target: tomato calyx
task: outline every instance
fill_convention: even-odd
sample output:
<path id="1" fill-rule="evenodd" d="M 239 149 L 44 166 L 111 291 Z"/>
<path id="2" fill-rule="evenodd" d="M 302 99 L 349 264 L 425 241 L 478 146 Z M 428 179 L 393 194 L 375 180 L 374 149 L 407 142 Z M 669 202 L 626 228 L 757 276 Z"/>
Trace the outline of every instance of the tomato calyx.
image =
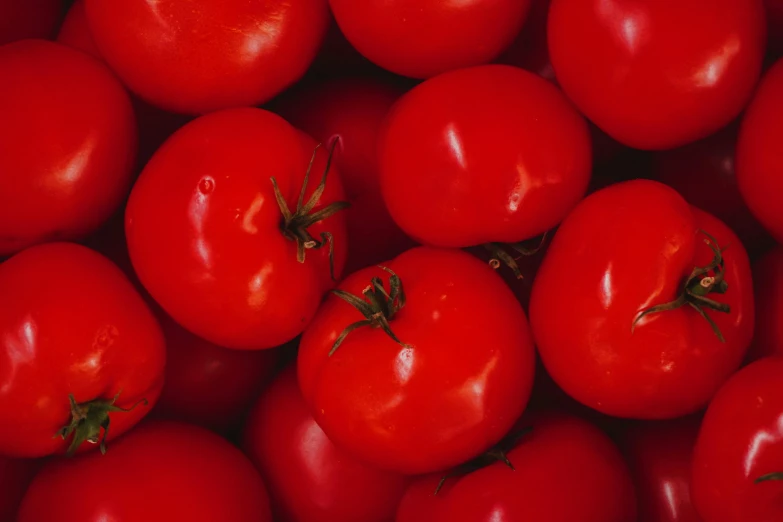
<path id="1" fill-rule="evenodd" d="M 774 481 L 783 481 L 783 472 L 773 472 L 775 473 L 770 473 L 762 476 L 754 480 L 754 484 L 758 484 L 763 482 Z"/>
<path id="2" fill-rule="evenodd" d="M 548 233 L 544 233 L 541 238 L 537 246 L 530 248 L 524 246 L 523 242 L 509 243 L 491 242 L 480 245 L 490 254 L 489 266 L 496 270 L 503 265 L 511 269 L 517 279 L 523 279 L 523 275 L 517 263 L 522 257 L 528 257 L 536 255 L 543 247 Z"/>
<path id="3" fill-rule="evenodd" d="M 720 249 L 716 239 L 705 231 L 699 231 L 708 237 L 703 241 L 712 251 L 714 256 L 711 262 L 703 267 L 695 267 L 685 282 L 683 291 L 677 299 L 671 302 L 653 306 L 641 312 L 633 322 L 631 331 L 633 332 L 638 322 L 644 317 L 650 314 L 673 310 L 688 305 L 701 315 L 710 325 L 720 342 L 725 343 L 725 339 L 714 320 L 706 313 L 706 309 L 727 313 L 731 312 L 728 304 L 718 302 L 706 296 L 713 294 L 725 294 L 728 289 L 728 284 L 725 280 L 725 268 L 722 254 L 725 249 Z"/>
<path id="4" fill-rule="evenodd" d="M 330 275 L 334 281 L 334 254 L 333 235 L 328 232 L 322 232 L 318 240 L 307 230 L 310 226 L 326 219 L 351 205 L 346 201 L 340 201 L 332 203 L 323 208 L 313 212 L 325 190 L 327 176 L 330 169 L 335 148 L 339 138 L 335 138 L 330 146 L 325 169 L 319 184 L 306 203 L 304 199 L 309 182 L 309 177 L 319 149 L 323 145 L 319 143 L 315 148 L 305 174 L 301 189 L 294 212 L 290 210 L 280 190 L 275 177 L 270 178 L 274 189 L 275 198 L 283 217 L 281 225 L 281 230 L 285 237 L 297 243 L 297 259 L 298 263 L 304 263 L 307 249 L 319 249 L 328 245 L 329 251 Z"/>
<path id="5" fill-rule="evenodd" d="M 336 289 L 331 292 L 358 310 L 366 318 L 347 326 L 335 341 L 329 353 L 331 357 L 347 336 L 353 331 L 362 327 L 380 328 L 397 343 L 404 347 L 410 346 L 401 341 L 391 329 L 390 322 L 393 318 L 405 305 L 405 295 L 400 277 L 387 267 L 378 266 L 390 274 L 389 283 L 389 292 L 387 292 L 382 279 L 378 277 L 373 277 L 370 284 L 362 291 L 362 297 L 357 296 L 343 290 Z"/>
<path id="6" fill-rule="evenodd" d="M 106 451 L 106 438 L 108 434 L 110 421 L 109 412 L 129 412 L 133 410 L 140 404 L 148 405 L 147 399 L 141 399 L 128 409 L 115 406 L 121 392 L 119 392 L 109 401 L 99 399 L 84 403 L 77 403 L 73 395 L 69 393 L 69 398 L 72 418 L 69 424 L 60 429 L 54 436 L 61 436 L 64 441 L 71 435 L 74 436 L 65 455 L 72 456 L 83 442 L 98 443 L 100 438 L 100 450 L 103 455 Z M 101 429 L 103 429 L 103 436 L 101 437 Z"/>

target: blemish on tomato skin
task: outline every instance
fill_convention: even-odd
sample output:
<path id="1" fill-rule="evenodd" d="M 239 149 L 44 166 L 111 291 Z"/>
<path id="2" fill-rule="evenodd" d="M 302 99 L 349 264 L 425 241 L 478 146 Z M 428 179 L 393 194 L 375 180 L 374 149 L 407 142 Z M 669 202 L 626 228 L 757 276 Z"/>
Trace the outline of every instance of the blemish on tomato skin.
<path id="1" fill-rule="evenodd" d="M 112 346 L 117 338 L 119 337 L 119 331 L 117 327 L 113 325 L 107 325 L 97 330 L 93 343 L 93 348 L 102 351 Z"/>

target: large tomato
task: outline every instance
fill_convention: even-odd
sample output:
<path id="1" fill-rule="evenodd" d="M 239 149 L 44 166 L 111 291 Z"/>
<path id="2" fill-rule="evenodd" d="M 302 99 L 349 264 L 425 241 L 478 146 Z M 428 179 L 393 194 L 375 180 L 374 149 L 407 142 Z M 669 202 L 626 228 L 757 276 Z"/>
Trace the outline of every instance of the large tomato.
<path id="1" fill-rule="evenodd" d="M 748 357 L 752 360 L 773 354 L 783 355 L 783 247 L 777 246 L 753 264 L 753 275 L 756 304 L 756 318 L 753 344 Z"/>
<path id="2" fill-rule="evenodd" d="M 488 65 L 451 72 L 426 81 L 405 94 L 393 108 L 379 144 L 382 192 L 391 215 L 405 232 L 424 243 L 437 246 L 462 247 L 494 242 L 518 242 L 542 234 L 558 224 L 585 193 L 591 172 L 591 145 L 587 125 L 556 87 L 528 71 L 504 65 Z"/>
<path id="3" fill-rule="evenodd" d="M 783 380 L 783 357 L 769 357 L 756 362 L 737 373 L 723 386 L 710 405 L 703 422 L 694 452 L 691 491 L 694 503 L 705 522 L 778 522 L 783 519 L 783 398 L 781 387 Z"/>
<path id="4" fill-rule="evenodd" d="M 0 0 L 0 45 L 28 38 L 48 38 L 52 37 L 61 18 L 63 7 L 63 0 Z"/>
<path id="5" fill-rule="evenodd" d="M 604 188 L 585 199 L 560 226 L 534 281 L 530 307 L 531 323 L 539 352 L 550 375 L 567 393 L 584 404 L 612 416 L 647 419 L 667 419 L 685 415 L 704 407 L 723 382 L 739 367 L 752 338 L 754 319 L 753 293 L 748 256 L 739 240 L 725 224 L 706 213 L 689 206 L 676 191 L 655 181 L 634 180 Z"/>
<path id="6" fill-rule="evenodd" d="M 339 286 L 338 295 L 329 296 L 302 337 L 298 359 L 299 380 L 302 392 L 318 423 L 337 447 L 378 468 L 413 474 L 442 470 L 471 458 L 499 440 L 521 414 L 529 398 L 533 377 L 534 359 L 532 342 L 524 312 L 512 293 L 490 267 L 464 252 L 421 247 L 412 249 L 385 264 L 387 271 L 375 266 L 354 273 Z"/>
<path id="7" fill-rule="evenodd" d="M 749 99 L 760 74 L 766 42 L 766 26 L 762 0 L 663 0 L 649 1 L 629 0 L 553 0 L 548 19 L 549 51 L 558 81 L 566 93 L 586 116 L 612 137 L 624 144 L 641 149 L 664 149 L 679 146 L 707 136 L 723 127 L 738 115 Z"/>
<path id="8" fill-rule="evenodd" d="M 179 0 L 124 0 L 120 2 L 107 2 L 103 0 L 86 0 L 87 16 L 96 42 L 103 56 L 126 85 L 143 99 L 166 110 L 185 113 L 203 113 L 226 108 L 255 105 L 269 100 L 303 75 L 316 54 L 327 28 L 328 18 L 327 0 L 252 1 L 240 0 L 183 1 Z"/>
<path id="9" fill-rule="evenodd" d="M 31 245 L 47 241 L 79 239 L 96 230 L 120 204 L 129 189 L 136 150 L 136 129 L 132 106 L 126 92 L 107 68 L 90 57 L 64 46 L 40 40 L 25 40 L 0 47 L 0 153 L 0 256 L 11 254 Z"/>
<path id="10" fill-rule="evenodd" d="M 155 318 L 122 272 L 104 257 L 85 247 L 68 243 L 52 243 L 27 249 L 0 265 L 0 376 L 0 454 L 33 457 L 86 448 L 85 441 L 96 443 L 115 438 L 135 425 L 155 403 L 162 387 L 165 356 L 164 339 Z"/>
<path id="11" fill-rule="evenodd" d="M 17 511 L 28 486 L 41 464 L 41 460 L 19 459 L 11 459 L 0 455 L 0 493 L 0 520 L 7 521 L 12 521 L 16 520 Z"/>
<path id="12" fill-rule="evenodd" d="M 342 272 L 347 246 L 343 213 L 328 214 L 341 208 L 342 190 L 336 169 L 326 176 L 327 149 L 319 148 L 314 165 L 308 167 L 317 144 L 276 115 L 260 109 L 246 108 L 222 111 L 198 118 L 175 133 L 148 163 L 132 191 L 126 210 L 126 232 L 131 260 L 142 283 L 159 304 L 184 328 L 220 346 L 243 349 L 271 348 L 284 344 L 300 334 L 313 316 L 324 293 L 334 286 L 329 263 L 333 256 L 335 278 Z M 307 190 L 302 200 L 300 192 L 305 182 Z M 326 179 L 325 190 L 315 192 Z"/>
<path id="13" fill-rule="evenodd" d="M 155 422 L 143 425 L 116 442 L 111 451 L 104 456 L 93 454 L 75 459 L 60 459 L 49 462 L 35 478 L 22 502 L 18 522 L 41 522 L 45 521 L 74 522 L 170 522 L 174 520 L 193 522 L 271 522 L 269 502 L 262 479 L 242 453 L 222 438 L 202 428 L 178 423 Z M 89 485 L 89 495 L 84 492 L 85 484 Z"/>

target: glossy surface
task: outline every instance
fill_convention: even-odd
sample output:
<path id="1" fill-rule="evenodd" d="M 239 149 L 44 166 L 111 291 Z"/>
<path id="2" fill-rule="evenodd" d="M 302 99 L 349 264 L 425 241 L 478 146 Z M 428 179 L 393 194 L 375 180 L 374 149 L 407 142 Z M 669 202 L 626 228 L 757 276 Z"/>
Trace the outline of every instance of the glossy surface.
<path id="1" fill-rule="evenodd" d="M 530 307 L 531 323 L 539 352 L 550 375 L 567 393 L 584 404 L 612 416 L 647 419 L 667 419 L 691 413 L 706 405 L 723 382 L 738 368 L 752 339 L 754 316 L 753 295 L 748 256 L 735 234 L 717 219 L 688 205 L 674 190 L 654 181 L 639 180 L 613 185 L 586 198 L 559 227 L 534 283 Z M 711 299 L 730 305 L 730 314 L 707 310 L 727 341 L 722 344 L 706 320 L 688 306 L 643 317 L 632 332 L 632 323 L 643 310 L 675 300 L 681 294 L 685 280 L 695 267 L 707 266 L 714 257 L 700 229 L 715 237 L 723 252 L 728 290 L 724 295 L 710 294 Z"/>
<path id="2" fill-rule="evenodd" d="M 448 479 L 437 496 L 433 494 L 442 474 L 420 478 L 408 489 L 398 511 L 395 522 L 636 522 L 636 503 L 631 478 L 619 452 L 610 439 L 597 428 L 579 418 L 558 414 L 549 414 L 523 420 L 519 427 L 533 427 L 507 455 L 515 471 L 498 462 L 470 474 Z"/>
<path id="3" fill-rule="evenodd" d="M 0 456 L 0 497 L 0 520 L 7 521 L 12 521 L 16 520 L 17 511 L 28 486 L 40 465 L 39 461 L 35 460 L 21 459 L 13 459 Z"/>
<path id="4" fill-rule="evenodd" d="M 770 481 L 754 484 L 755 480 L 769 473 L 783 472 L 783 395 L 780 384 L 783 380 L 783 357 L 774 357 L 755 362 L 734 375 L 718 393 L 706 413 L 695 449 L 691 490 L 694 503 L 705 522 L 775 522 L 783 520 L 783 481 Z"/>
<path id="5" fill-rule="evenodd" d="M 166 110 L 184 113 L 203 113 L 226 108 L 255 105 L 267 101 L 301 77 L 315 56 L 327 28 L 328 8 L 326 0 L 308 0 L 249 2 L 245 0 L 128 0 L 121 2 L 106 2 L 102 0 L 86 0 L 87 14 L 94 38 L 106 60 L 126 85 L 143 99 Z"/>
<path id="6" fill-rule="evenodd" d="M 412 238 L 434 246 L 462 247 L 491 242 L 515 242 L 532 238 L 554 227 L 584 195 L 591 171 L 591 145 L 586 123 L 557 88 L 531 73 L 510 66 L 490 65 L 450 72 L 422 83 L 402 97 L 389 115 L 386 129 L 379 142 L 382 194 L 393 218 Z"/>
<path id="7" fill-rule="evenodd" d="M 131 259 L 138 275 L 147 290 L 176 321 L 195 334 L 220 346 L 243 349 L 272 348 L 286 343 L 301 333 L 313 316 L 324 293 L 335 285 L 330 277 L 328 248 L 308 249 L 304 263 L 297 262 L 296 242 L 285 237 L 279 228 L 283 218 L 275 199 L 271 177 L 275 177 L 290 210 L 294 208 L 316 143 L 270 112 L 248 108 L 217 112 L 197 119 L 176 132 L 147 164 L 133 190 L 126 211 L 126 232 Z M 347 248 L 344 216 L 339 213 L 308 228 L 315 239 L 323 232 L 331 232 L 335 251 L 335 272 L 339 278 Z M 343 199 L 339 176 L 333 166 L 318 208 Z M 315 189 L 325 168 L 326 150 L 321 148 L 309 179 L 307 200 Z"/>
<path id="8" fill-rule="evenodd" d="M 0 46 L 0 115 L 0 172 L 4 173 L 0 180 L 0 256 L 11 254 L 31 245 L 47 241 L 79 239 L 96 230 L 117 208 L 129 189 L 136 151 L 136 126 L 129 96 L 108 69 L 88 56 L 64 46 L 40 40 L 28 40 Z"/>
<path id="9" fill-rule="evenodd" d="M 487 63 L 494 59 L 513 41 L 523 24 L 530 4 L 530 0 L 473 0 L 454 2 L 435 0 L 366 0 L 359 2 L 352 0 L 329 0 L 332 12 L 344 35 L 359 52 L 376 64 L 397 74 L 417 78 L 427 78 L 448 71 Z"/>
<path id="10" fill-rule="evenodd" d="M 504 435 L 524 409 L 532 387 L 534 360 L 532 341 L 524 312 L 511 291 L 487 265 L 462 252 L 421 247 L 410 250 L 385 265 L 401 277 L 407 302 L 390 322 L 392 330 L 407 347 L 397 344 L 380 329 L 360 328 L 348 335 L 332 357 L 327 356 L 339 334 L 349 325 L 363 318 L 358 311 L 334 295 L 329 295 L 301 340 L 298 360 L 299 384 L 318 424 L 337 446 L 371 465 L 408 474 L 430 472 L 454 466 L 480 453 Z M 338 288 L 359 296 L 373 277 L 382 277 L 388 289 L 388 273 L 372 266 L 348 277 Z"/>
<path id="11" fill-rule="evenodd" d="M 658 150 L 680 146 L 712 134 L 735 118 L 749 100 L 760 73 L 766 42 L 766 27 L 762 0 L 661 0 L 651 1 L 629 0 L 553 0 L 548 21 L 549 51 L 558 81 L 568 96 L 587 117 L 613 138 L 635 148 Z"/>
<path id="12" fill-rule="evenodd" d="M 756 318 L 753 345 L 747 358 L 751 360 L 774 354 L 783 355 L 783 247 L 778 245 L 753 264 L 753 274 L 756 304 Z"/>
<path id="13" fill-rule="evenodd" d="M 141 426 L 122 439 L 104 456 L 95 453 L 76 459 L 61 459 L 50 462 L 35 479 L 24 499 L 18 522 L 38 522 L 53 520 L 64 522 L 169 522 L 173 520 L 186 520 L 190 522 L 271 522 L 267 495 L 261 478 L 248 460 L 230 443 L 204 429 L 183 424 L 156 422 Z M 89 484 L 90 494 L 84 494 L 85 484 Z"/>
<path id="14" fill-rule="evenodd" d="M 243 435 L 243 449 L 265 478 L 272 498 L 273 510 L 277 522 L 388 522 L 393 520 L 397 505 L 407 484 L 407 479 L 400 475 L 371 468 L 340 451 L 326 436 L 311 415 L 299 390 L 295 367 L 291 367 L 283 372 L 264 393 L 251 411 Z"/>
<path id="15" fill-rule="evenodd" d="M 57 25 L 60 20 L 63 8 L 63 0 L 0 0 L 0 45 L 28 38 L 49 38 L 53 36 Z"/>
<path id="16" fill-rule="evenodd" d="M 54 436 L 71 419 L 68 394 L 73 394 L 78 404 L 98 399 L 110 400 L 121 391 L 116 406 L 127 408 L 146 397 L 150 406 L 140 405 L 132 411 L 111 413 L 110 440 L 124 433 L 146 415 L 155 403 L 162 387 L 165 352 L 163 336 L 154 317 L 122 272 L 104 257 L 84 247 L 68 243 L 52 243 L 30 248 L 0 265 L 0 292 L 4 297 L 0 303 L 0 454 L 33 457 L 62 452 L 70 442 Z M 86 443 L 81 449 L 96 448 Z"/>

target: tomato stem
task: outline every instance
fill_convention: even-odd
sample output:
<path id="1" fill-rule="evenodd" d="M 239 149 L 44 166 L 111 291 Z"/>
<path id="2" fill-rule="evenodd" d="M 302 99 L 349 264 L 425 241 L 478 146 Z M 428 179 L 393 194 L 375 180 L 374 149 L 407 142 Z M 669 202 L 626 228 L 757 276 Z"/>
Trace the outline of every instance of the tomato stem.
<path id="1" fill-rule="evenodd" d="M 770 481 L 783 481 L 783 472 L 777 472 L 775 473 L 770 473 L 762 476 L 758 478 L 754 481 L 754 484 Z"/>
<path id="2" fill-rule="evenodd" d="M 513 243 L 502 243 L 496 242 L 484 243 L 482 246 L 491 256 L 489 263 L 493 269 L 497 269 L 504 265 L 511 269 L 517 279 L 524 279 L 517 263 L 521 258 L 535 255 L 543 248 L 548 234 L 544 233 L 537 247 L 531 248 L 527 248 L 521 242 Z M 516 258 L 509 250 L 516 254 Z"/>

